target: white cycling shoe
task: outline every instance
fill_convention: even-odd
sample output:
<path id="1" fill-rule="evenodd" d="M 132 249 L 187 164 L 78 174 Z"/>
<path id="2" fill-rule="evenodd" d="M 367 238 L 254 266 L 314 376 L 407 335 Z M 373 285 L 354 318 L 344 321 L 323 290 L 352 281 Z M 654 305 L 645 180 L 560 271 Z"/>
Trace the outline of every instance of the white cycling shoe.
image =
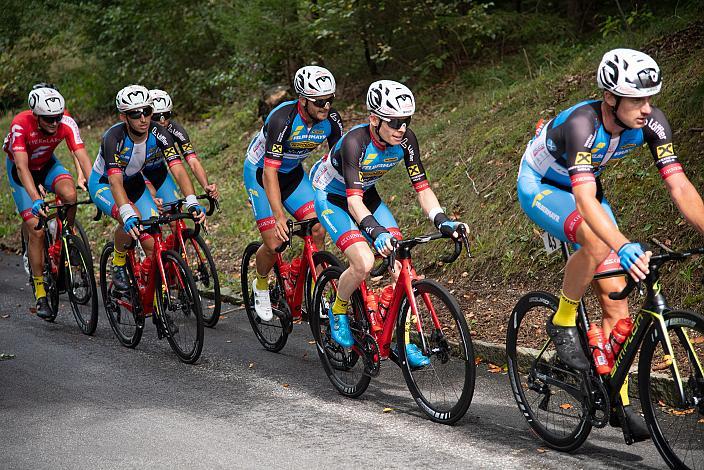
<path id="1" fill-rule="evenodd" d="M 256 278 L 253 282 L 254 306 L 256 312 L 262 321 L 271 321 L 273 318 L 273 313 L 268 288 L 265 290 L 258 290 L 256 286 Z"/>

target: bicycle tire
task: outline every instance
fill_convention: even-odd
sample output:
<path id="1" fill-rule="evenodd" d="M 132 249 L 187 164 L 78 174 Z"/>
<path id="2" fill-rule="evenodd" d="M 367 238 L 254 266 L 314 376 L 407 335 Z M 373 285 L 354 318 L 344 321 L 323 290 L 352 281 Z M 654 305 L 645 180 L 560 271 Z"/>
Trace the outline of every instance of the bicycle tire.
<path id="1" fill-rule="evenodd" d="M 110 272 L 110 279 L 108 279 L 108 272 L 112 267 L 111 259 L 114 248 L 113 242 L 108 242 L 104 247 L 101 255 L 99 267 L 101 295 L 104 307 L 110 326 L 119 342 L 125 346 L 131 348 L 136 347 L 139 343 L 142 336 L 144 325 L 144 319 L 135 314 L 132 310 L 128 310 L 120 307 L 114 299 Z M 139 300 L 134 289 L 135 281 L 131 264 L 128 257 L 127 268 L 128 276 L 132 287 L 127 295 L 132 301 L 132 305 L 136 305 Z"/>
<path id="2" fill-rule="evenodd" d="M 693 312 L 677 310 L 666 313 L 664 317 L 675 357 L 675 362 L 669 361 L 664 357 L 663 338 L 655 323 L 647 334 L 641 348 L 639 362 L 639 394 L 643 411 L 654 443 L 662 457 L 670 468 L 687 469 L 704 469 L 704 377 L 701 372 L 704 365 L 704 316 Z M 675 387 L 675 363 L 684 387 L 685 397 L 690 403 L 682 403 Z M 688 349 L 694 354 L 686 354 Z"/>
<path id="3" fill-rule="evenodd" d="M 98 313 L 98 297 L 92 262 L 90 255 L 81 238 L 75 235 L 67 235 L 66 242 L 69 259 L 64 265 L 64 281 L 67 285 L 66 290 L 74 317 L 80 330 L 87 335 L 93 335 L 97 327 Z M 77 267 L 79 268 L 75 274 L 71 270 L 77 257 Z M 87 316 L 82 313 L 80 305 L 88 307 Z M 83 288 L 85 292 L 76 291 Z M 78 296 L 79 292 L 83 295 Z"/>
<path id="4" fill-rule="evenodd" d="M 509 378 L 515 399 L 520 410 L 532 431 L 550 447 L 565 452 L 573 451 L 582 445 L 591 431 L 592 425 L 588 412 L 581 403 L 562 391 L 557 385 L 550 385 L 539 379 L 537 375 L 554 377 L 560 380 L 573 380 L 571 373 L 564 364 L 558 362 L 559 368 L 554 365 L 559 360 L 545 329 L 546 320 L 557 310 L 558 300 L 554 295 L 544 292 L 530 292 L 522 297 L 515 306 L 510 316 L 506 340 Z M 544 345 L 542 352 L 533 345 Z M 541 412 L 545 413 L 546 419 L 541 418 Z M 550 411 L 551 405 L 554 411 Z"/>
<path id="5" fill-rule="evenodd" d="M 288 330 L 282 317 L 275 315 L 271 321 L 265 322 L 257 315 L 254 306 L 254 298 L 252 290 L 252 283 L 256 275 L 255 263 L 256 253 L 262 242 L 252 242 L 245 248 L 242 259 L 240 272 L 242 295 L 245 308 L 250 324 L 258 340 L 266 350 L 273 352 L 279 352 L 286 344 L 288 337 Z M 275 280 L 274 284 L 269 286 L 272 308 L 283 309 L 288 309 L 283 293 L 283 286 L 276 265 L 274 269 Z"/>
<path id="6" fill-rule="evenodd" d="M 163 328 L 167 333 L 166 338 L 172 349 L 182 362 L 192 364 L 198 360 L 202 352 L 204 335 L 204 328 L 199 294 L 191 272 L 180 254 L 172 250 L 166 250 L 161 253 L 166 279 L 162 278 L 161 273 L 157 274 L 155 290 L 157 312 L 157 318 Z M 172 286 L 180 289 L 177 295 L 172 295 Z"/>
<path id="7" fill-rule="evenodd" d="M 324 269 L 330 266 L 343 266 L 342 262 L 332 253 L 327 251 L 319 251 L 312 254 L 314 266 L 322 265 L 323 270 Z M 312 308 L 312 293 L 314 285 L 312 271 L 309 266 L 306 271 L 304 287 L 305 310 L 305 314 L 308 318 L 309 316 L 308 312 L 310 312 Z"/>
<path id="8" fill-rule="evenodd" d="M 409 330 L 408 340 L 422 351 L 424 342 L 430 352 L 430 365 L 418 368 L 412 368 L 406 356 L 406 326 L 410 329 L 413 319 L 409 300 L 404 293 L 396 326 L 396 338 L 401 368 L 409 390 L 420 409 L 433 421 L 443 424 L 453 424 L 463 417 L 471 404 L 475 386 L 476 372 L 473 346 L 469 329 L 461 309 L 455 298 L 442 286 L 434 280 L 425 279 L 413 282 L 413 290 L 416 297 L 418 315 L 415 320 L 420 320 L 423 330 L 423 339 L 416 330 Z M 435 328 L 431 311 L 436 312 L 436 317 L 441 326 L 439 330 Z M 453 338 L 445 335 L 450 333 L 457 336 Z M 448 387 L 451 381 L 455 382 L 454 386 Z M 429 388 L 424 387 L 425 383 L 429 383 Z M 432 394 L 439 390 L 438 396 Z M 449 323 L 445 323 L 449 314 Z"/>
<path id="9" fill-rule="evenodd" d="M 84 229 L 77 218 L 74 221 L 74 226 L 78 232 L 78 234 L 81 239 L 86 250 L 88 255 L 88 259 L 90 259 L 92 264 L 92 251 L 89 239 Z"/>
<path id="10" fill-rule="evenodd" d="M 194 251 L 200 250 L 206 260 L 204 262 L 198 254 L 190 257 L 189 267 L 193 276 L 201 298 L 201 308 L 204 322 L 204 326 L 211 328 L 216 326 L 219 321 L 222 303 L 219 279 L 216 265 L 212 257 L 212 254 L 204 239 L 199 235 L 193 237 L 193 230 L 189 228 L 185 230 L 183 234 L 188 251 L 188 242 L 191 241 Z"/>
<path id="11" fill-rule="evenodd" d="M 364 372 L 364 362 L 360 356 L 357 346 L 347 349 L 343 348 L 333 341 L 331 337 L 327 310 L 334 300 L 336 289 L 336 283 L 344 269 L 338 266 L 331 266 L 322 271 L 315 286 L 313 296 L 313 309 L 309 319 L 318 354 L 326 374 L 333 385 L 340 394 L 352 398 L 358 397 L 365 392 L 372 378 Z M 364 307 L 359 290 L 355 290 L 350 299 L 350 326 L 357 341 L 362 334 L 368 333 L 368 327 L 364 313 Z"/>

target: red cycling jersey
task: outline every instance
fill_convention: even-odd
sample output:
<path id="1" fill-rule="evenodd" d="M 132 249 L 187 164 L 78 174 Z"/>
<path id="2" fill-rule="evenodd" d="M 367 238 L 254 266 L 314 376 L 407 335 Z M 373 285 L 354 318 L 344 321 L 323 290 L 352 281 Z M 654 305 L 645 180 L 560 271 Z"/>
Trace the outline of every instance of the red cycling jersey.
<path id="1" fill-rule="evenodd" d="M 39 128 L 38 120 L 29 109 L 18 114 L 12 121 L 10 131 L 4 142 L 3 149 L 14 163 L 14 152 L 26 152 L 29 156 L 29 170 L 39 170 L 49 161 L 56 147 L 65 139 L 69 149 L 73 152 L 84 147 L 77 124 L 66 111 L 54 135 L 48 135 Z"/>

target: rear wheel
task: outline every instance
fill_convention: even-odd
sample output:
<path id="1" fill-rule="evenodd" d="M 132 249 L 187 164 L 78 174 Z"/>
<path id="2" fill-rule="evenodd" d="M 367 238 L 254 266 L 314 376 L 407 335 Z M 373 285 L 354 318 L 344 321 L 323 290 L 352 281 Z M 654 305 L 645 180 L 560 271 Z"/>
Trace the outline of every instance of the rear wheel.
<path id="1" fill-rule="evenodd" d="M 193 237 L 193 229 L 186 229 L 183 234 L 186 250 L 184 258 L 190 269 L 197 288 L 201 298 L 201 308 L 203 316 L 204 325 L 208 327 L 214 327 L 217 323 L 219 319 L 221 310 L 221 297 L 219 279 L 216 266 L 211 253 L 204 239 L 200 235 Z"/>
<path id="2" fill-rule="evenodd" d="M 580 374 L 572 370 L 558 359 L 554 345 L 547 335 L 545 327 L 547 321 L 557 310 L 558 300 L 554 295 L 543 292 L 531 292 L 520 299 L 514 308 L 509 320 L 506 343 L 509 375 L 512 389 L 519 408 L 534 433 L 551 447 L 561 451 L 571 451 L 577 449 L 587 439 L 592 427 L 588 411 L 582 407 L 581 400 L 566 391 L 566 387 L 580 391 L 582 386 Z"/>
<path id="3" fill-rule="evenodd" d="M 93 271 L 92 260 L 88 251 L 80 238 L 74 235 L 67 235 L 66 243 L 69 259 L 65 266 L 64 279 L 73 314 L 79 327 L 84 334 L 92 335 L 97 327 L 98 309 L 97 289 Z"/>
<path id="4" fill-rule="evenodd" d="M 317 268 L 319 267 L 321 271 L 330 266 L 342 266 L 342 264 L 338 258 L 333 254 L 327 251 L 319 251 L 312 254 L 314 266 Z M 312 309 L 312 297 L 315 284 L 314 277 L 313 278 L 314 270 L 308 269 L 306 273 L 304 286 L 305 288 L 304 299 L 305 297 L 306 316 Z"/>
<path id="5" fill-rule="evenodd" d="M 127 293 L 114 290 L 112 279 L 112 262 L 114 247 L 113 243 L 109 242 L 105 246 L 101 254 L 99 269 L 100 273 L 100 285 L 104 308 L 111 327 L 117 338 L 124 346 L 134 348 L 140 343 L 144 326 L 144 319 L 133 312 L 139 305 L 140 300 L 137 295 L 135 288 L 136 284 L 129 257 L 127 261 L 127 271 L 131 287 Z"/>
<path id="6" fill-rule="evenodd" d="M 252 284 L 256 278 L 256 253 L 260 246 L 261 242 L 252 242 L 245 249 L 242 260 L 241 269 L 241 289 L 246 312 L 255 335 L 265 349 L 274 352 L 278 352 L 285 346 L 288 336 L 287 323 L 286 318 L 291 318 L 289 307 L 285 300 L 284 288 L 276 265 L 269 276 L 269 288 L 271 304 L 274 311 L 274 317 L 269 321 L 264 321 L 257 315 L 254 305 L 254 296 Z"/>
<path id="7" fill-rule="evenodd" d="M 359 290 L 355 291 L 351 297 L 348 309 L 350 324 L 356 344 L 350 348 L 345 348 L 336 343 L 331 337 L 328 314 L 329 307 L 334 302 L 337 289 L 337 283 L 344 268 L 332 266 L 323 271 L 319 277 L 314 289 L 313 300 L 313 308 L 309 319 L 320 360 L 328 377 L 336 389 L 343 395 L 354 398 L 359 396 L 368 388 L 371 378 L 365 371 L 364 361 L 357 345 L 364 344 L 363 338 L 369 330 L 364 313 L 364 307 Z"/>
<path id="8" fill-rule="evenodd" d="M 696 313 L 685 311 L 673 311 L 666 314 L 665 319 L 668 337 L 672 347 L 671 356 L 663 338 L 655 324 L 645 339 L 640 353 L 639 368 L 639 390 L 641 403 L 652 438 L 661 455 L 671 468 L 704 469 L 704 317 Z M 685 396 L 683 401 L 676 385 L 680 381 Z"/>
<path id="9" fill-rule="evenodd" d="M 162 261 L 166 277 L 165 281 L 159 273 L 156 281 L 155 292 L 158 317 L 167 333 L 166 337 L 171 347 L 181 361 L 192 364 L 198 360 L 202 352 L 204 331 L 200 299 L 196 286 L 191 273 L 181 256 L 174 251 L 169 250 L 162 252 Z"/>

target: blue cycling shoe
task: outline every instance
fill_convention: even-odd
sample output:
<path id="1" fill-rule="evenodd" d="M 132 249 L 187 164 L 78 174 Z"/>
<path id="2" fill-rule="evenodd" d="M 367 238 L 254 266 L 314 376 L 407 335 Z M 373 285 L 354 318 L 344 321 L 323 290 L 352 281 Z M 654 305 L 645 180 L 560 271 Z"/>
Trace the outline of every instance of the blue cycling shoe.
<path id="1" fill-rule="evenodd" d="M 430 359 L 424 355 L 420 349 L 414 344 L 406 344 L 405 348 L 406 352 L 406 356 L 409 364 L 412 368 L 419 368 L 424 367 L 430 364 Z"/>
<path id="2" fill-rule="evenodd" d="M 334 315 L 331 307 L 328 313 L 328 316 L 330 320 L 330 327 L 332 339 L 341 346 L 348 348 L 352 346 L 354 342 L 349 325 L 349 320 L 348 315 L 344 314 L 338 315 Z"/>

